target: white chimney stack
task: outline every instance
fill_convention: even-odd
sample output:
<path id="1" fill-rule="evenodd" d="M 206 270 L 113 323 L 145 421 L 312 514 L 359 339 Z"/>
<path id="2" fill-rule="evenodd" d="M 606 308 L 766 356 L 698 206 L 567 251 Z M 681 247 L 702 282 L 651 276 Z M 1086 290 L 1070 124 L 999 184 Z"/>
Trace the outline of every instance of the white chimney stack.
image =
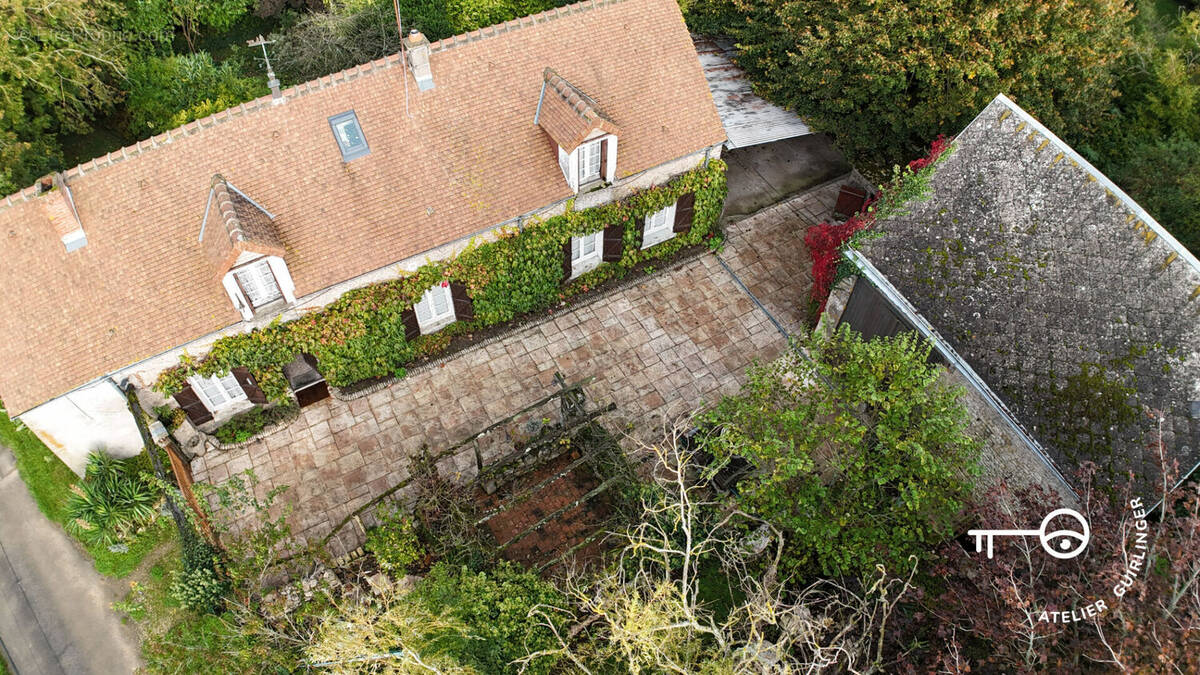
<path id="1" fill-rule="evenodd" d="M 407 52 L 409 66 L 418 86 L 419 91 L 424 91 L 434 88 L 433 78 L 430 63 L 431 48 L 428 39 L 421 33 L 414 29 L 404 39 L 404 46 Z"/>

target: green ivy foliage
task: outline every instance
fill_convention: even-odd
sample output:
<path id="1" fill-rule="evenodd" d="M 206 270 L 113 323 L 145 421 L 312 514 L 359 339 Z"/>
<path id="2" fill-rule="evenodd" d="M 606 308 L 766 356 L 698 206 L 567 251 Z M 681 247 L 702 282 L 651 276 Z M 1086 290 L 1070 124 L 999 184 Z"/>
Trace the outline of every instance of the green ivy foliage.
<path id="1" fill-rule="evenodd" d="M 299 353 L 313 354 L 326 381 L 335 386 L 346 386 L 365 379 L 390 375 L 403 376 L 410 361 L 444 352 L 453 336 L 511 321 L 529 313 L 547 310 L 604 282 L 626 276 L 641 262 L 672 257 L 683 248 L 700 244 L 719 245 L 721 238 L 718 224 L 726 193 L 725 162 L 713 160 L 662 185 L 636 192 L 624 200 L 577 212 L 570 203 L 564 214 L 504 230 L 494 242 L 475 242 L 453 259 L 428 263 L 410 275 L 350 291 L 326 307 L 289 322 L 276 322 L 258 330 L 220 338 L 202 360 L 185 354 L 179 365 L 161 373 L 153 388 L 166 396 L 180 392 L 190 374 L 221 375 L 240 365 L 250 369 L 267 397 L 280 402 L 288 397 L 288 386 L 281 369 Z M 474 305 L 474 318 L 410 342 L 406 338 L 401 314 L 435 283 L 461 281 Z M 563 277 L 563 250 L 570 237 L 599 231 L 615 223 L 625 226 L 625 253 L 618 262 L 607 263 L 565 284 Z M 690 192 L 696 194 L 692 229 L 644 251 L 638 245 L 642 219 Z"/>

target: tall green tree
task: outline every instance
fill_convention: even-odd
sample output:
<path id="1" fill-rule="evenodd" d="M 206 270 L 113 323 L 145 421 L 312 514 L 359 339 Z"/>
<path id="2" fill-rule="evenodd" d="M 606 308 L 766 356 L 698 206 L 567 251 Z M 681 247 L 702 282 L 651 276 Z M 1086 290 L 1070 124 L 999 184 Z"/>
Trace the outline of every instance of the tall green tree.
<path id="1" fill-rule="evenodd" d="M 1147 2 L 1142 4 L 1134 49 L 1125 57 L 1119 87 L 1122 93 L 1116 104 L 1114 114 L 1099 134 L 1081 148 L 1091 159 L 1193 252 L 1200 252 L 1200 10 L 1164 16 L 1154 13 L 1155 5 Z"/>
<path id="2" fill-rule="evenodd" d="M 1071 140 L 1092 132 L 1107 113 L 1115 95 L 1115 67 L 1127 46 L 1127 25 L 1133 16 L 1123 0 L 1008 0 L 821 0 L 705 0 L 695 3 L 694 14 L 703 22 L 721 16 L 742 50 L 739 60 L 763 95 L 798 112 L 819 130 L 831 132 L 840 146 L 863 168 L 879 170 L 918 155 L 922 146 L 939 133 L 957 133 L 996 93 L 1005 93 Z"/>
<path id="3" fill-rule="evenodd" d="M 845 326 L 833 338 L 816 340 L 810 349 L 811 360 L 795 353 L 771 365 L 752 368 L 740 394 L 724 399 L 707 419 L 714 431 L 704 442 L 715 457 L 747 459 L 756 470 L 738 484 L 737 502 L 743 509 L 784 530 L 788 540 L 787 566 L 794 572 L 868 577 L 879 563 L 892 573 L 911 567 L 908 556 L 926 557 L 930 546 L 953 534 L 953 526 L 971 488 L 978 446 L 966 433 L 967 415 L 955 390 L 940 382 L 941 369 L 927 362 L 930 346 L 914 333 L 866 341 Z"/>
<path id="4" fill-rule="evenodd" d="M 119 81 L 125 70 L 126 46 L 118 35 L 105 27 L 120 6 L 106 0 L 6 0 L 0 4 L 0 154 L 5 164 L 0 176 L 0 188 L 6 194 L 31 183 L 59 160 L 59 151 L 52 135 L 64 132 L 87 132 L 96 117 L 109 111 L 120 97 Z"/>
<path id="5" fill-rule="evenodd" d="M 130 134 L 137 138 L 145 138 L 268 93 L 262 77 L 242 77 L 230 62 L 216 65 L 208 53 L 202 51 L 192 54 L 164 57 L 151 57 L 134 61 L 128 71 L 129 95 L 127 101 Z"/>
<path id="6" fill-rule="evenodd" d="M 395 53 L 401 46 L 393 0 L 332 0 L 328 12 L 315 12 L 304 15 L 295 25 L 270 37 L 277 42 L 272 51 L 281 79 L 288 83 L 299 83 Z M 404 29 L 417 28 L 433 41 L 532 14 L 557 6 L 568 4 L 571 0 L 398 0 Z"/>

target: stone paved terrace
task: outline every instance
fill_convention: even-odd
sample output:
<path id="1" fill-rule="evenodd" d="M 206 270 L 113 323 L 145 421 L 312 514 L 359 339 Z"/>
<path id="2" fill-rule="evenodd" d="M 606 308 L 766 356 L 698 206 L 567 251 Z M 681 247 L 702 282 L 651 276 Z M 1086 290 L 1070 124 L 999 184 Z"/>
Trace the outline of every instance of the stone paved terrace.
<path id="1" fill-rule="evenodd" d="M 346 403 L 332 398 L 304 409 L 299 420 L 264 439 L 231 451 L 210 450 L 192 463 L 196 481 L 221 482 L 232 474 L 252 467 L 265 488 L 290 485 L 285 497 L 293 504 L 292 531 L 310 541 L 322 538 L 349 513 L 407 477 L 408 460 L 426 443 L 433 452 L 450 446 L 551 393 L 555 370 L 571 381 L 595 377 L 586 390 L 590 406 L 614 402 L 618 409 L 603 418 L 609 429 L 624 429 L 626 421 L 649 439 L 669 420 L 736 391 L 750 362 L 775 358 L 787 342 L 766 314 L 753 302 L 713 254 L 706 254 L 538 323 L 527 325 L 491 344 L 469 348 L 437 366 L 418 371 L 380 391 Z M 840 180 L 728 226 L 729 239 L 721 257 L 788 331 L 802 331 L 810 280 L 803 231 L 831 211 Z M 330 544 L 335 556 L 356 543 L 352 540 Z"/>

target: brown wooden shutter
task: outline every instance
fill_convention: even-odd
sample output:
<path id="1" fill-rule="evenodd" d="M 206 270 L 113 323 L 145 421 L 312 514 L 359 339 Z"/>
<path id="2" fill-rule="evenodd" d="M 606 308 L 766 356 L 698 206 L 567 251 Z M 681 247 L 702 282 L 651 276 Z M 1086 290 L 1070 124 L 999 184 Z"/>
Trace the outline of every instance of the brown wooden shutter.
<path id="1" fill-rule="evenodd" d="M 572 276 L 572 238 L 568 237 L 563 246 L 562 266 L 563 274 L 562 280 L 565 284 L 570 281 Z"/>
<path id="2" fill-rule="evenodd" d="M 467 294 L 465 285 L 459 282 L 453 281 L 449 285 L 453 302 L 455 315 L 456 320 L 465 322 L 473 320 L 474 316 L 473 302 Z"/>
<path id="3" fill-rule="evenodd" d="M 600 174 L 602 180 L 607 180 L 607 160 L 608 148 L 610 139 L 606 138 L 600 142 Z"/>
<path id="4" fill-rule="evenodd" d="M 193 390 L 190 384 L 185 384 L 183 389 L 174 395 L 175 400 L 185 412 L 191 422 L 195 425 L 199 425 L 212 420 L 213 416 L 197 395 Z"/>
<path id="5" fill-rule="evenodd" d="M 413 307 L 409 307 L 401 312 L 401 320 L 404 326 L 406 339 L 411 342 L 421 335 L 419 324 Z"/>
<path id="6" fill-rule="evenodd" d="M 678 233 L 684 233 L 690 230 L 693 224 L 694 216 L 695 193 L 689 192 L 679 197 L 676 204 L 673 228 L 673 232 Z"/>
<path id="7" fill-rule="evenodd" d="M 262 405 L 267 402 L 265 395 L 254 380 L 248 368 L 244 367 L 235 367 L 231 371 L 239 385 L 246 394 L 249 401 L 255 404 Z"/>
<path id="8" fill-rule="evenodd" d="M 615 224 L 604 228 L 603 237 L 602 262 L 615 262 L 620 260 L 623 254 L 624 246 L 624 226 L 620 224 Z"/>

